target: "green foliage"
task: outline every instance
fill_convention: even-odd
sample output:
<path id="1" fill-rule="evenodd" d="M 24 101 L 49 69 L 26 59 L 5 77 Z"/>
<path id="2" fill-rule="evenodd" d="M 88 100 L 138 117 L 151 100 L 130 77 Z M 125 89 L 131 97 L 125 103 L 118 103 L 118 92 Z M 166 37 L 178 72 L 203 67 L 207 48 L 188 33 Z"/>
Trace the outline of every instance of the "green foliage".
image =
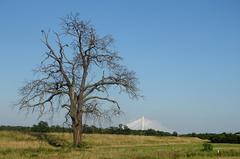
<path id="1" fill-rule="evenodd" d="M 167 132 L 159 131 L 151 129 L 145 130 L 133 130 L 129 129 L 126 125 L 120 124 L 119 123 L 119 127 L 115 127 L 101 128 L 96 128 L 98 127 L 91 125 L 93 126 L 85 125 L 83 127 L 83 132 L 86 133 L 90 134 L 92 133 L 109 134 L 116 134 L 133 135 L 137 135 L 154 136 L 173 136 L 173 134 Z"/>
<path id="2" fill-rule="evenodd" d="M 47 122 L 41 121 L 37 124 L 39 125 L 33 125 L 33 128 L 32 126 L 31 131 L 36 132 L 48 132 L 49 131 L 49 127 Z"/>
<path id="3" fill-rule="evenodd" d="M 205 139 L 209 140 L 213 143 L 232 143 L 239 144 L 240 142 L 240 135 L 238 133 L 232 134 L 234 133 L 225 133 L 217 134 L 211 133 L 199 134 L 194 133 L 190 134 L 184 135 L 185 136 L 197 137 L 201 139 Z"/>
<path id="4" fill-rule="evenodd" d="M 203 151 L 212 151 L 213 149 L 213 148 L 212 144 L 208 143 L 204 143 L 203 146 Z"/>
<path id="5" fill-rule="evenodd" d="M 28 132 L 40 132 L 38 131 L 42 132 L 41 129 L 40 131 L 38 125 L 33 125 L 32 127 L 20 126 L 7 126 L 3 125 L 1 126 L 0 127 L 0 131 L 13 131 Z M 57 125 L 52 125 L 54 126 L 48 126 L 47 132 L 72 132 L 71 128 L 68 128 Z"/>
<path id="6" fill-rule="evenodd" d="M 1 127 L 0 125 L 0 130 L 3 131 L 3 130 L 12 131 L 16 131 L 27 132 L 31 131 L 31 127 L 21 126 L 7 126 L 9 125 L 5 126 L 7 125 L 2 125 Z"/>
<path id="7" fill-rule="evenodd" d="M 178 136 L 178 134 L 175 130 L 172 135 L 174 136 Z"/>
<path id="8" fill-rule="evenodd" d="M 168 132 L 165 132 L 152 129 L 144 130 L 133 130 L 129 129 L 126 125 L 121 124 L 117 127 L 99 128 L 93 125 L 90 126 L 85 124 L 84 126 L 83 124 L 83 133 L 91 134 L 95 133 L 102 134 L 117 134 L 132 135 L 136 135 L 155 136 L 178 136 L 177 132 L 173 132 L 172 134 Z M 33 127 L 26 127 L 6 126 L 0 126 L 0 130 L 12 130 L 34 132 L 46 133 L 47 132 L 72 132 L 72 129 L 59 126 L 60 125 L 53 126 L 49 126 L 47 122 L 41 121 L 36 125 L 31 126 Z"/>
<path id="9" fill-rule="evenodd" d="M 240 136 L 236 134 L 231 134 L 224 133 L 210 137 L 211 142 L 216 143 L 240 143 Z"/>

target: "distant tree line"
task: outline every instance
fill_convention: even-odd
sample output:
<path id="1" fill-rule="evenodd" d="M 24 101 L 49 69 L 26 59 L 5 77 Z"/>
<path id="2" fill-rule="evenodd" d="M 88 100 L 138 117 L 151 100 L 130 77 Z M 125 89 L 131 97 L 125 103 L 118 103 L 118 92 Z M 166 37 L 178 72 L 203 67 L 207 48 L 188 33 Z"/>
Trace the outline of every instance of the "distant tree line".
<path id="1" fill-rule="evenodd" d="M 176 132 L 171 133 L 167 132 L 159 131 L 151 129 L 145 130 L 133 130 L 129 129 L 126 125 L 121 124 L 117 127 L 99 128 L 93 125 L 91 126 L 85 124 L 84 126 L 83 124 L 83 132 L 89 134 L 115 134 L 134 135 L 155 136 L 178 136 L 178 133 Z M 72 129 L 70 128 L 65 127 L 57 125 L 49 126 L 47 122 L 41 121 L 36 125 L 31 126 L 33 127 L 21 126 L 0 126 L 0 130 L 16 131 L 27 132 L 43 132 L 41 133 L 50 132 L 72 132 Z M 206 139 L 213 143 L 236 143 L 240 144 L 240 133 L 238 132 L 236 133 L 223 133 L 219 134 L 211 133 L 198 133 L 200 134 L 194 133 L 182 135 L 180 136 L 197 137 L 201 139 Z"/>
<path id="2" fill-rule="evenodd" d="M 185 135 L 182 136 L 186 136 L 197 137 L 201 139 L 205 139 L 209 140 L 213 143 L 233 143 L 240 144 L 240 133 L 238 132 L 236 133 L 222 133 L 218 134 L 212 133 L 201 133 L 199 134 L 193 133 Z"/>
<path id="3" fill-rule="evenodd" d="M 4 126 L 6 125 L 0 126 L 0 131 L 4 131 L 2 130 L 8 131 L 12 131 L 29 132 L 71 132 L 71 130 L 72 129 L 68 128 L 62 126 L 56 125 L 49 126 L 47 122 L 41 121 L 36 125 L 31 126 L 33 127 L 27 126 Z"/>
<path id="4" fill-rule="evenodd" d="M 84 133 L 94 133 L 111 134 L 116 134 L 133 135 L 137 135 L 154 136 L 177 136 L 177 132 L 171 133 L 167 132 L 159 131 L 153 129 L 143 130 L 134 130 L 130 129 L 125 125 L 120 124 L 118 127 L 99 128 L 98 127 L 85 125 L 83 129 Z"/>
<path id="5" fill-rule="evenodd" d="M 31 127 L 25 126 L 13 126 L 4 125 L 0 126 L 0 131 L 4 131 L 2 130 L 9 131 L 16 131 L 27 132 L 31 131 Z"/>
<path id="6" fill-rule="evenodd" d="M 176 132 L 171 133 L 167 132 L 159 131 L 153 129 L 143 130 L 134 130 L 130 129 L 125 125 L 121 124 L 120 123 L 118 127 L 114 127 L 100 128 L 93 125 L 90 126 L 85 124 L 84 126 L 83 124 L 83 133 L 92 134 L 113 134 L 134 135 L 155 136 L 178 136 L 178 133 Z M 72 132 L 72 128 L 62 127 L 64 126 L 55 125 L 49 126 L 47 122 L 43 121 L 40 121 L 39 123 L 30 127 L 31 126 L 0 126 L 0 131 L 3 130 L 11 131 L 32 132 L 39 132 L 43 133 L 48 132 Z M 240 132 L 236 132 L 238 133 L 223 133 L 219 134 L 211 133 L 198 133 L 200 134 L 194 133 L 182 135 L 181 136 L 197 137 L 201 139 L 206 139 L 213 143 L 233 143 L 240 144 Z"/>
<path id="7" fill-rule="evenodd" d="M 121 124 L 117 127 L 99 128 L 93 125 L 91 126 L 85 124 L 84 126 L 83 124 L 83 132 L 86 133 L 91 134 L 95 133 L 100 134 L 117 134 L 132 135 L 136 135 L 155 136 L 178 136 L 177 132 L 170 133 L 168 132 L 158 131 L 153 129 L 143 130 L 133 130 L 129 129 L 126 125 Z M 33 127 L 21 126 L 0 126 L 0 130 L 10 130 L 26 132 L 44 132 L 42 133 L 49 132 L 72 132 L 72 129 L 70 128 L 65 127 L 57 125 L 49 126 L 47 122 L 41 121 L 36 125 L 31 126 Z"/>

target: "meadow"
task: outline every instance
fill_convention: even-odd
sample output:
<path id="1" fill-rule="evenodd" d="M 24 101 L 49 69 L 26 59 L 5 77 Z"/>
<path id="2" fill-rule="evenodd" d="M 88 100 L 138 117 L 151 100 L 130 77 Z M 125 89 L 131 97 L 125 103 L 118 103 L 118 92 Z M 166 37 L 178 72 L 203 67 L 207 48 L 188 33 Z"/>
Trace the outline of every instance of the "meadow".
<path id="1" fill-rule="evenodd" d="M 71 145 L 71 133 L 48 133 L 43 136 L 35 133 L 26 133 L 15 131 L 0 131 L 0 159 L 66 159 L 183 159 L 187 158 L 196 159 L 240 159 L 240 144 L 213 144 L 213 151 L 203 151 L 202 144 L 208 141 L 192 137 L 176 137 L 168 136 L 170 137 L 150 136 L 124 135 L 94 134 L 84 134 L 84 142 L 81 148 L 73 148 Z"/>

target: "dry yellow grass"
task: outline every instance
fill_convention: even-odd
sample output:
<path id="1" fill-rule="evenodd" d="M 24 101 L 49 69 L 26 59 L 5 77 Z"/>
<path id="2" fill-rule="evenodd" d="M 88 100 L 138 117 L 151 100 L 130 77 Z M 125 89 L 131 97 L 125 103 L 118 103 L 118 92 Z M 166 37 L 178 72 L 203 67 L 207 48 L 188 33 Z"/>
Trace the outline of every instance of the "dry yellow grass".
<path id="1" fill-rule="evenodd" d="M 0 131 L 0 149 L 2 148 L 6 149 L 7 148 L 18 149 L 35 148 L 42 148 L 40 147 L 52 148 L 52 146 L 51 146 L 47 143 L 37 139 L 37 138 L 28 134 L 15 131 Z"/>
<path id="2" fill-rule="evenodd" d="M 84 134 L 84 142 L 87 146 L 82 149 L 74 149 L 69 146 L 59 148 L 49 145 L 46 140 L 40 140 L 35 136 L 25 133 L 10 131 L 0 131 L 0 159 L 28 159 L 32 158 L 39 159 L 177 159 L 183 159 L 187 158 L 198 159 L 216 159 L 216 150 L 209 153 L 201 151 L 203 140 L 197 138 L 187 137 L 166 137 L 146 136 L 124 135 L 93 134 Z M 220 159 L 235 159 L 240 158 L 240 145 L 222 144 L 216 144 L 214 147 L 226 152 Z M 49 133 L 48 135 L 52 137 L 56 137 L 71 143 L 72 135 L 68 133 Z"/>
<path id="3" fill-rule="evenodd" d="M 84 135 L 84 141 L 85 141 L 92 145 L 99 146 L 122 146 L 122 145 L 126 146 L 145 145 L 159 145 L 178 144 L 182 144 L 199 143 L 204 141 L 198 138 L 174 137 L 164 137 L 150 136 L 146 136 L 126 135 L 119 135 L 99 134 L 86 134 L 88 135 Z"/>

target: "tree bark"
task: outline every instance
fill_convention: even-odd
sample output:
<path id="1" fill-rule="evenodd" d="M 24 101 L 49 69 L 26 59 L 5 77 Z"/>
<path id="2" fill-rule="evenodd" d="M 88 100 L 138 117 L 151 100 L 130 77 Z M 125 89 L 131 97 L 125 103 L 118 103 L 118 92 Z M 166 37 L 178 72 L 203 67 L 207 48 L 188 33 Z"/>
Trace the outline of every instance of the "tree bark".
<path id="1" fill-rule="evenodd" d="M 80 145 L 82 142 L 82 113 L 77 113 L 77 117 L 75 119 L 74 118 L 72 122 L 73 130 L 73 142 L 75 147 L 81 146 Z"/>
<path id="2" fill-rule="evenodd" d="M 69 93 L 71 105 L 70 108 L 70 115 L 72 122 L 73 138 L 73 146 L 77 147 L 80 146 L 80 145 L 82 141 L 82 113 L 83 112 L 79 111 L 79 103 L 78 98 L 75 92 L 74 91 L 74 87 L 70 87 L 69 92 L 71 93 Z"/>

